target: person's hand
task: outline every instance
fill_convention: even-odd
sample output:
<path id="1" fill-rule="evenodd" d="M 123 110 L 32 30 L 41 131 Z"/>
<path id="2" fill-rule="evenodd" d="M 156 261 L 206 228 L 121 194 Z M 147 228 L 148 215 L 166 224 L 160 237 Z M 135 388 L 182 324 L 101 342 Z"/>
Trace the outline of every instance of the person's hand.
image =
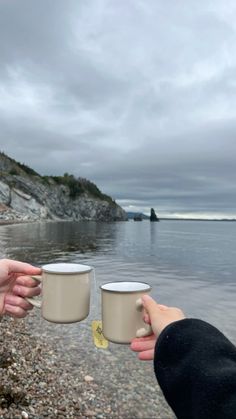
<path id="1" fill-rule="evenodd" d="M 152 326 L 153 334 L 149 336 L 142 338 L 137 338 L 133 339 L 130 346 L 133 351 L 140 352 L 138 356 L 140 360 L 152 360 L 154 357 L 154 350 L 156 342 L 160 334 L 164 328 L 173 322 L 186 318 L 184 314 L 179 308 L 172 307 L 168 307 L 164 305 L 157 304 L 149 295 L 145 295 L 142 297 L 142 301 L 144 308 L 144 321 Z"/>
<path id="2" fill-rule="evenodd" d="M 7 259 L 2 259 L 0 262 L 0 316 L 6 314 L 15 317 L 22 318 L 26 316 L 28 311 L 34 307 L 24 298 L 27 297 L 32 297 L 40 294 L 41 291 L 38 282 L 30 277 L 32 275 L 40 275 L 42 270 L 27 263 L 25 263 Z"/>
<path id="3" fill-rule="evenodd" d="M 136 351 L 134 352 L 139 352 L 138 357 L 141 360 L 150 360 L 154 359 L 154 350 L 156 341 L 156 337 L 153 333 L 152 335 L 144 337 L 136 338 L 133 339 L 130 346 L 131 350 Z"/>

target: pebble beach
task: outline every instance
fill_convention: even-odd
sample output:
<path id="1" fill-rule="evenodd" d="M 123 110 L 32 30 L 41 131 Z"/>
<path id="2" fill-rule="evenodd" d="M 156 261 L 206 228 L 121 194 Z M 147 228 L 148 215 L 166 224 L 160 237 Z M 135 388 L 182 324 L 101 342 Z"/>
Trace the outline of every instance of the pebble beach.
<path id="1" fill-rule="evenodd" d="M 152 363 L 138 361 L 135 354 L 131 353 L 127 356 L 129 350 L 126 345 L 111 345 L 108 350 L 97 349 L 91 342 L 91 337 L 88 325 L 81 326 L 81 338 L 77 341 L 66 336 L 67 330 L 65 326 L 51 325 L 39 318 L 39 312 L 33 311 L 26 319 L 18 320 L 7 317 L 3 317 L 1 321 L 0 348 L 0 417 L 8 419 L 32 418 L 96 418 L 133 419 L 137 418 L 148 419 L 170 419 L 175 418 L 165 401 L 154 377 Z"/>

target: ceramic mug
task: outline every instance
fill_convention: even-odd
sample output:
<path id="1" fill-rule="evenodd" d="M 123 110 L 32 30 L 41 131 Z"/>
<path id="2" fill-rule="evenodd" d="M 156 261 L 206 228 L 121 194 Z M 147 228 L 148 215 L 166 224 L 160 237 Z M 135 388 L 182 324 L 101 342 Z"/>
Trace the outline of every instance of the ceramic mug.
<path id="1" fill-rule="evenodd" d="M 42 283 L 42 299 L 40 300 L 33 298 L 26 298 L 30 303 L 36 307 L 41 308 L 42 317 L 50 322 L 61 323 L 69 323 L 78 322 L 84 319 L 89 315 L 90 303 L 91 284 L 90 273 L 93 268 L 89 266 L 73 263 L 53 263 L 42 266 L 42 275 L 31 277 Z"/>
<path id="2" fill-rule="evenodd" d="M 141 299 L 142 295 L 149 293 L 152 289 L 148 284 L 140 282 L 127 282 L 124 281 L 120 282 L 115 282 L 107 283 L 101 286 L 102 310 L 102 322 L 103 334 L 107 340 L 116 343 L 130 343 L 133 338 L 150 335 L 152 332 L 151 326 L 144 323 L 142 310 L 143 308 Z"/>

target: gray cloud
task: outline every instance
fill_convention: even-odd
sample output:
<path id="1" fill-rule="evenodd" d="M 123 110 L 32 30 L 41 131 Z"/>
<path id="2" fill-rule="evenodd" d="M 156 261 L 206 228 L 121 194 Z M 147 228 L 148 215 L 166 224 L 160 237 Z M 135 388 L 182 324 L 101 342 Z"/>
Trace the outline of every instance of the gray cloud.
<path id="1" fill-rule="evenodd" d="M 233 0 L 228 0 L 227 4 L 221 0 L 178 2 L 167 0 L 142 0 L 100 1 L 64 0 L 38 2 L 30 0 L 3 0 L 0 4 L 0 148 L 14 158 L 29 165 L 42 174 L 61 174 L 68 172 L 89 178 L 126 208 L 148 211 L 153 205 L 160 214 L 236 215 L 236 181 L 235 164 L 236 140 L 235 98 L 236 82 L 235 74 L 236 62 L 236 7 Z"/>

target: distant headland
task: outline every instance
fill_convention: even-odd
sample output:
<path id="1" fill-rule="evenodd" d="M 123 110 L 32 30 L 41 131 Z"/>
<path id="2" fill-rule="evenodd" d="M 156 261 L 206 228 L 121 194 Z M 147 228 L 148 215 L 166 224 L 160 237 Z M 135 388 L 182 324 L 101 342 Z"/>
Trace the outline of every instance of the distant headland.
<path id="1" fill-rule="evenodd" d="M 188 217 L 168 217 L 160 216 L 157 218 L 161 221 L 201 221 L 226 222 L 235 222 L 236 220 L 236 218 L 208 218 Z M 140 218 L 143 220 L 150 220 L 150 216 L 147 215 L 147 214 L 140 212 L 126 212 L 128 220 L 129 219 Z"/>
<path id="2" fill-rule="evenodd" d="M 182 218 L 178 217 L 180 218 L 164 217 L 160 217 L 160 220 L 177 221 L 208 221 L 219 222 L 223 221 L 232 222 L 236 221 L 236 218 L 184 218 L 184 217 Z"/>

